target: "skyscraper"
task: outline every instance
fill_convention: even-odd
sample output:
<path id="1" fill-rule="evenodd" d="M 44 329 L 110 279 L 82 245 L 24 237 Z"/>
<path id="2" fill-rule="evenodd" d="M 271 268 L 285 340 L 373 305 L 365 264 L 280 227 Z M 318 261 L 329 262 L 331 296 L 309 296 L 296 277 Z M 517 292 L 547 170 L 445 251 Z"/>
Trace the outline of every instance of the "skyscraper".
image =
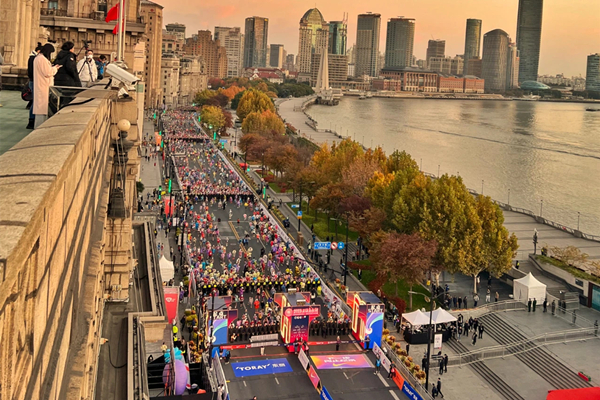
<path id="1" fill-rule="evenodd" d="M 428 46 L 426 54 L 426 60 L 428 64 L 430 59 L 432 57 L 445 57 L 445 40 L 434 39 L 428 41 Z"/>
<path id="2" fill-rule="evenodd" d="M 386 68 L 391 67 L 410 67 L 412 64 L 414 40 L 415 28 L 415 20 L 411 18 L 406 18 L 401 17 L 397 18 L 393 18 L 388 21 L 386 43 L 385 62 Z"/>
<path id="3" fill-rule="evenodd" d="M 518 88 L 519 78 L 519 74 L 520 56 L 519 51 L 515 43 L 509 43 L 508 51 L 507 68 L 506 89 L 508 90 Z"/>
<path id="4" fill-rule="evenodd" d="M 216 40 L 219 40 L 220 46 L 225 47 L 227 58 L 227 77 L 237 77 L 241 76 L 242 68 L 242 60 L 244 52 L 244 37 L 239 27 L 215 27 L 214 35 Z"/>
<path id="5" fill-rule="evenodd" d="M 284 60 L 285 60 L 284 55 L 285 50 L 283 44 L 270 44 L 270 61 L 269 66 L 275 68 L 283 68 Z"/>
<path id="6" fill-rule="evenodd" d="M 309 77 L 311 70 L 312 53 L 320 53 L 324 48 L 326 52 L 329 36 L 329 26 L 323 17 L 321 13 L 316 7 L 308 10 L 301 18 L 299 24 L 299 38 L 298 55 L 296 61 L 297 67 L 300 74 L 306 74 L 307 78 Z"/>
<path id="7" fill-rule="evenodd" d="M 329 48 L 328 50 L 330 54 L 346 55 L 347 39 L 347 23 L 344 21 L 331 21 L 329 24 Z"/>
<path id="8" fill-rule="evenodd" d="M 539 61 L 543 5 L 543 0 L 519 0 L 516 40 L 516 45 L 520 52 L 519 82 L 529 81 L 537 81 Z"/>
<path id="9" fill-rule="evenodd" d="M 165 25 L 165 29 L 169 32 L 171 33 L 175 33 L 178 38 L 185 41 L 186 25 L 175 22 L 176 23 L 170 23 Z"/>
<path id="10" fill-rule="evenodd" d="M 587 57 L 586 78 L 586 91 L 600 91 L 600 52 L 595 54 L 591 54 Z"/>
<path id="11" fill-rule="evenodd" d="M 217 39 L 213 40 L 212 33 L 208 30 L 200 30 L 197 35 L 193 35 L 191 38 L 187 38 L 184 47 L 185 55 L 201 56 L 205 66 L 205 71 L 209 78 L 215 77 L 222 78 L 227 76 L 227 54 L 226 50 Z"/>
<path id="12" fill-rule="evenodd" d="M 465 39 L 464 56 L 465 63 L 470 59 L 480 57 L 480 48 L 482 29 L 482 21 L 478 19 L 467 19 Z"/>
<path id="13" fill-rule="evenodd" d="M 378 75 L 379 69 L 378 64 L 379 46 L 381 18 L 380 14 L 367 13 L 358 15 L 357 31 L 356 44 L 354 50 L 356 59 L 355 76 L 359 77 L 365 75 L 374 77 Z"/>
<path id="14" fill-rule="evenodd" d="M 483 45 L 482 71 L 481 76 L 485 81 L 485 91 L 505 91 L 507 84 L 507 77 L 510 39 L 508 34 L 504 31 L 500 29 L 496 29 L 484 34 Z"/>
<path id="15" fill-rule="evenodd" d="M 267 44 L 268 36 L 268 18 L 258 17 L 252 17 L 246 18 L 245 23 L 244 54 L 244 68 L 255 67 L 266 67 L 268 46 Z"/>

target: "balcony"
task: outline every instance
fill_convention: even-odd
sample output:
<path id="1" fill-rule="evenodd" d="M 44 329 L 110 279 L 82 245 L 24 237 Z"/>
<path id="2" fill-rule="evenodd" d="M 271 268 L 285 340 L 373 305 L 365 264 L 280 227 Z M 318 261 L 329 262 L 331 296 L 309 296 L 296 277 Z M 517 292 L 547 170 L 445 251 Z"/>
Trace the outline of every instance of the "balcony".
<path id="1" fill-rule="evenodd" d="M 95 11 L 88 14 L 73 16 L 68 16 L 67 10 L 61 9 L 49 8 L 40 10 L 40 25 L 46 27 L 53 27 L 65 29 L 72 28 L 80 30 L 84 29 L 88 29 L 92 31 L 111 31 L 117 22 L 112 22 L 108 23 L 104 22 L 105 16 L 105 11 Z M 134 21 L 128 19 L 126 29 L 127 32 L 140 34 L 145 32 L 145 26 L 142 16 L 137 16 Z"/>
<path id="2" fill-rule="evenodd" d="M 45 9 L 43 8 L 39 11 L 41 11 L 41 16 L 51 16 L 66 17 L 67 15 L 67 10 L 62 9 L 50 8 Z"/>

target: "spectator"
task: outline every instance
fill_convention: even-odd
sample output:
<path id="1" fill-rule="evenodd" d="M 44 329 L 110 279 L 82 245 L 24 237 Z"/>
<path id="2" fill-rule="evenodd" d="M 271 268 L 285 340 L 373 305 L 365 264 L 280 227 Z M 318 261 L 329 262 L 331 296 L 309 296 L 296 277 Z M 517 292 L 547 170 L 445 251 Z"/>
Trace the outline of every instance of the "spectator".
<path id="1" fill-rule="evenodd" d="M 93 59 L 93 50 L 88 49 L 84 58 L 77 63 L 77 69 L 82 86 L 83 87 L 90 87 L 97 80 L 98 76 L 98 69 Z"/>
<path id="2" fill-rule="evenodd" d="M 38 42 L 36 47 L 34 51 L 32 51 L 28 60 L 28 74 L 29 82 L 28 84 L 33 96 L 34 78 L 34 61 L 36 56 L 41 52 L 42 46 L 40 42 Z M 35 122 L 33 111 L 33 100 L 29 102 L 28 106 L 29 110 L 29 122 L 25 129 L 33 129 Z"/>
<path id="3" fill-rule="evenodd" d="M 35 57 L 34 64 L 34 113 L 35 117 L 34 128 L 39 127 L 47 119 L 48 109 L 49 88 L 54 85 L 54 77 L 61 68 L 60 64 L 53 66 L 50 61 L 51 54 L 54 52 L 54 46 L 47 42 L 42 48 L 39 54 Z"/>
<path id="4" fill-rule="evenodd" d="M 55 64 L 63 67 L 57 75 L 56 73 L 55 86 L 81 87 L 81 82 L 77 70 L 76 56 L 74 53 L 74 46 L 73 42 L 67 41 L 62 45 L 61 50 L 56 57 Z"/>
<path id="5" fill-rule="evenodd" d="M 104 76 L 103 76 L 105 72 L 105 68 L 107 64 L 106 56 L 104 55 L 100 55 L 98 60 L 96 60 L 97 74 L 97 80 L 102 80 Z"/>

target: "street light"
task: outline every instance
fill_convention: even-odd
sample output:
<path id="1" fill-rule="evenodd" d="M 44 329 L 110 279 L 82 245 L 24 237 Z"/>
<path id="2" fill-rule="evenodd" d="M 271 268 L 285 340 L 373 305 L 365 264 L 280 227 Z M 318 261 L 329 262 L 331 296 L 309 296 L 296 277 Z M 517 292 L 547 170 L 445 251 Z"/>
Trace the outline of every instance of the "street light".
<path id="1" fill-rule="evenodd" d="M 482 188 L 481 193 L 483 196 L 484 192 L 484 180 L 482 180 Z"/>
<path id="2" fill-rule="evenodd" d="M 510 207 L 510 187 L 508 190 L 508 204 Z"/>
<path id="3" fill-rule="evenodd" d="M 543 205 L 543 198 L 540 202 L 540 217 L 542 217 Z"/>
<path id="4" fill-rule="evenodd" d="M 577 225 L 577 229 L 579 232 L 580 228 L 580 212 L 576 213 L 578 214 Z"/>
<path id="5" fill-rule="evenodd" d="M 534 229 L 533 241 L 534 247 L 534 255 L 536 254 L 536 250 L 538 241 L 538 234 L 537 229 Z"/>

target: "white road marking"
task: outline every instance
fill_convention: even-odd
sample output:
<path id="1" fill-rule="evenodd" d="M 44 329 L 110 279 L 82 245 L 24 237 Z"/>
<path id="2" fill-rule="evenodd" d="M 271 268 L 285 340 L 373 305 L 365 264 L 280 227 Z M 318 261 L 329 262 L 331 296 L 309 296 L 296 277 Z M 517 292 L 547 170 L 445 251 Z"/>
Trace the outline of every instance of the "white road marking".
<path id="1" fill-rule="evenodd" d="M 395 400 L 400 400 L 400 399 L 395 393 L 393 390 L 391 390 L 389 391 L 392 396 Z"/>
<path id="2" fill-rule="evenodd" d="M 247 385 L 245 381 L 243 381 L 244 386 L 247 387 Z"/>
<path id="3" fill-rule="evenodd" d="M 345 379 L 349 379 L 349 378 L 346 374 L 346 372 L 343 372 L 343 375 L 347 378 Z"/>
<path id="4" fill-rule="evenodd" d="M 390 386 L 386 379 L 382 377 L 383 376 L 379 373 L 377 374 L 379 378 L 386 387 L 389 387 Z"/>
<path id="5" fill-rule="evenodd" d="M 275 380 L 278 385 L 279 385 L 279 382 L 277 378 L 275 376 Z"/>

